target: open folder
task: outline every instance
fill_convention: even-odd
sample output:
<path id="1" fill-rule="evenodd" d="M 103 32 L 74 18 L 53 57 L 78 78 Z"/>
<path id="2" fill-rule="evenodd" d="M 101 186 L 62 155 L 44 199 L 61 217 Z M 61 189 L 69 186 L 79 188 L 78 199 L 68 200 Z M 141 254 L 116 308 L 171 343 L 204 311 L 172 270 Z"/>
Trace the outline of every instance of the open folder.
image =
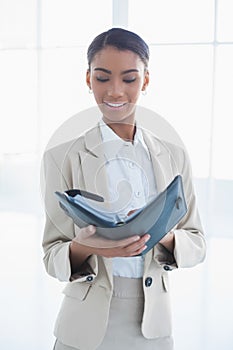
<path id="1" fill-rule="evenodd" d="M 144 206 L 125 218 L 124 220 L 114 213 L 106 211 L 98 207 L 98 202 L 104 202 L 104 198 L 93 193 L 85 191 L 74 189 L 63 192 L 54 192 L 58 198 L 60 206 L 68 216 L 72 218 L 74 223 L 81 228 L 91 224 L 96 226 L 96 233 L 101 236 L 113 240 L 117 240 L 129 237 L 135 235 L 142 235 L 148 232 L 151 237 L 147 244 L 147 249 L 142 252 L 144 254 L 160 241 L 169 231 L 175 227 L 187 212 L 187 208 L 184 195 L 182 180 L 181 176 L 177 175 L 169 185 L 163 191 L 153 198 Z"/>

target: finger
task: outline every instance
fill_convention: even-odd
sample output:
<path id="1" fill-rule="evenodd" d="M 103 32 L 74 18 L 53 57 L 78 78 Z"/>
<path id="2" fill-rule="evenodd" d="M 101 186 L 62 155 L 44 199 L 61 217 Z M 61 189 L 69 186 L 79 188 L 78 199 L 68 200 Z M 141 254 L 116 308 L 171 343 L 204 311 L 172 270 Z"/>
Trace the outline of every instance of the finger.
<path id="1" fill-rule="evenodd" d="M 132 244 L 133 243 L 138 242 L 140 240 L 140 236 L 136 235 L 131 237 L 130 237 L 116 241 L 112 241 L 115 243 L 115 247 L 126 247 Z"/>
<path id="2" fill-rule="evenodd" d="M 96 231 L 96 227 L 92 225 L 90 225 L 88 226 L 83 228 L 78 231 L 77 236 L 73 239 L 76 241 L 77 241 L 88 238 L 89 237 L 94 235 Z"/>
<path id="3" fill-rule="evenodd" d="M 144 250 L 147 249 L 147 245 L 145 245 L 130 255 L 132 256 L 141 255 L 139 254 L 143 253 Z"/>
<path id="4" fill-rule="evenodd" d="M 136 209 L 129 211 L 127 215 L 128 216 L 132 215 L 137 209 Z"/>
<path id="5" fill-rule="evenodd" d="M 92 225 L 88 227 L 80 230 L 74 240 L 80 244 L 92 247 L 101 248 L 116 248 L 125 247 L 139 240 L 140 240 L 140 236 L 136 235 L 125 239 L 119 240 L 113 240 L 107 239 L 102 237 L 97 234 L 93 234 L 96 232 L 96 228 Z M 93 230 L 94 227 L 94 232 Z"/>
<path id="6" fill-rule="evenodd" d="M 151 235 L 147 234 L 143 236 L 138 241 L 133 243 L 131 246 L 131 248 L 135 249 L 135 250 L 139 249 L 147 243 L 145 242 L 148 242 L 150 238 L 150 236 Z"/>
<path id="7" fill-rule="evenodd" d="M 136 242 L 140 244 L 146 243 L 150 238 L 151 236 L 148 234 L 144 234 L 144 235 L 140 237 L 141 236 L 136 235 L 128 238 L 117 241 L 113 241 L 117 243 L 116 247 L 126 247 Z"/>
<path id="8" fill-rule="evenodd" d="M 110 240 L 106 242 L 108 246 L 106 247 L 111 248 L 126 248 L 127 251 L 131 251 L 130 252 L 140 248 L 150 239 L 150 235 L 148 234 L 146 234 L 141 237 L 137 235 L 123 239 L 116 241 L 114 241 Z"/>
<path id="9" fill-rule="evenodd" d="M 85 244 L 93 247 L 102 248 L 123 248 L 131 244 L 136 241 L 140 240 L 140 237 L 138 236 L 131 237 L 123 240 L 112 240 L 103 238 L 96 234 L 88 237 L 85 240 Z"/>
<path id="10" fill-rule="evenodd" d="M 85 237 L 89 237 L 95 234 L 96 230 L 96 227 L 94 225 L 90 225 L 82 229 L 81 230 L 83 235 L 85 235 Z"/>
<path id="11" fill-rule="evenodd" d="M 135 242 L 132 244 L 126 247 L 126 251 L 128 254 L 132 254 L 135 255 L 138 251 L 143 249 L 146 245 L 145 245 L 148 240 L 150 239 L 150 235 L 148 234 L 147 234 L 143 236 L 136 242 Z"/>

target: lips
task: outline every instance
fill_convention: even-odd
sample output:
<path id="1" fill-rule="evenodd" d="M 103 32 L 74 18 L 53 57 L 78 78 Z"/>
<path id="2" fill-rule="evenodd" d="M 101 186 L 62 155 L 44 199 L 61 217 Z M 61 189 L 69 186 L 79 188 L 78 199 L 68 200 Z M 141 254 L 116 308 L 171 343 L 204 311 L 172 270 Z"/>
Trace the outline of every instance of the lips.
<path id="1" fill-rule="evenodd" d="M 116 103 L 104 101 L 104 104 L 111 108 L 117 108 L 115 109 L 120 108 L 126 105 L 127 102 Z"/>

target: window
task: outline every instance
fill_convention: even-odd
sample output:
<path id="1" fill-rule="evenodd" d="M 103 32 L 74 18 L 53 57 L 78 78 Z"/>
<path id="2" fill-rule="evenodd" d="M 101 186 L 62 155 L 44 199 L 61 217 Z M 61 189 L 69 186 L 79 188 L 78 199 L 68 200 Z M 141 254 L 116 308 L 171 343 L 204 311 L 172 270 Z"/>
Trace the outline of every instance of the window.
<path id="1" fill-rule="evenodd" d="M 233 168 L 230 161 L 233 143 L 229 123 L 233 110 L 231 94 L 233 77 L 232 63 L 233 59 L 233 35 L 231 15 L 233 9 L 232 0 L 213 1 L 187 0 L 112 0 L 89 1 L 63 0 L 24 0 L 20 2 L 13 0 L 2 0 L 0 5 L 0 90 L 2 98 L 0 112 L 4 119 L 0 129 L 0 148 L 2 164 L 14 163 L 14 155 L 19 154 L 22 162 L 28 161 L 28 157 L 23 161 L 23 154 L 31 154 L 32 158 L 41 153 L 55 130 L 66 120 L 76 114 L 95 105 L 93 96 L 89 95 L 85 80 L 87 64 L 86 59 L 86 49 L 94 36 L 112 26 L 121 26 L 137 32 L 149 43 L 151 53 L 150 66 L 150 82 L 147 95 L 140 98 L 140 105 L 151 109 L 169 122 L 178 132 L 186 146 L 192 161 L 194 177 L 208 182 L 211 178 L 211 186 L 200 185 L 200 196 L 204 209 L 209 208 L 213 181 L 227 181 L 228 194 L 232 193 Z M 21 177 L 19 187 L 25 188 L 22 182 L 25 177 Z M 3 175 L 6 182 L 8 176 Z"/>
<path id="2" fill-rule="evenodd" d="M 183 43 L 206 42 L 212 41 L 214 36 L 214 0 L 188 0 L 144 0 L 143 2 L 140 0 L 129 0 L 129 19 L 128 28 L 137 32 L 151 44 L 160 43 Z"/>

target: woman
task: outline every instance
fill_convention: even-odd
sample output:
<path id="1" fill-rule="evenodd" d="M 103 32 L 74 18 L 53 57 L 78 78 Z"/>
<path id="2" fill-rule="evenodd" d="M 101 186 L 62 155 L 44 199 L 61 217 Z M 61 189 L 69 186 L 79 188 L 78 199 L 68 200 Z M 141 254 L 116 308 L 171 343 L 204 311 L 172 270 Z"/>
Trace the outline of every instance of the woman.
<path id="1" fill-rule="evenodd" d="M 135 107 L 141 92 L 146 90 L 149 83 L 149 74 L 148 70 L 149 50 L 147 44 L 136 34 L 123 29 L 114 28 L 97 36 L 88 48 L 88 68 L 86 76 L 87 85 L 92 92 L 103 116 L 101 121 L 79 138 L 55 147 L 47 151 L 44 156 L 45 179 L 46 183 L 45 200 L 47 219 L 44 233 L 43 246 L 45 254 L 44 261 L 48 273 L 59 280 L 68 282 L 64 290 L 65 295 L 55 326 L 56 343 L 53 349 L 74 350 L 101 350 L 128 349 L 132 346 L 136 349 L 150 349 L 169 350 L 173 349 L 169 295 L 168 274 L 174 269 L 180 267 L 191 267 L 203 261 L 205 254 L 205 243 L 193 189 L 190 165 L 185 151 L 177 146 L 158 139 L 140 128 L 135 122 Z M 147 202 L 150 196 L 163 190 L 177 174 L 182 175 L 185 197 L 188 210 L 186 215 L 174 229 L 170 232 L 151 250 L 143 254 L 150 236 L 146 233 L 141 237 L 137 236 L 118 241 L 102 239 L 95 235 L 95 226 L 80 229 L 63 213 L 54 197 L 54 192 L 77 188 L 100 194 L 104 197 L 108 206 L 120 215 L 129 215 Z"/>

